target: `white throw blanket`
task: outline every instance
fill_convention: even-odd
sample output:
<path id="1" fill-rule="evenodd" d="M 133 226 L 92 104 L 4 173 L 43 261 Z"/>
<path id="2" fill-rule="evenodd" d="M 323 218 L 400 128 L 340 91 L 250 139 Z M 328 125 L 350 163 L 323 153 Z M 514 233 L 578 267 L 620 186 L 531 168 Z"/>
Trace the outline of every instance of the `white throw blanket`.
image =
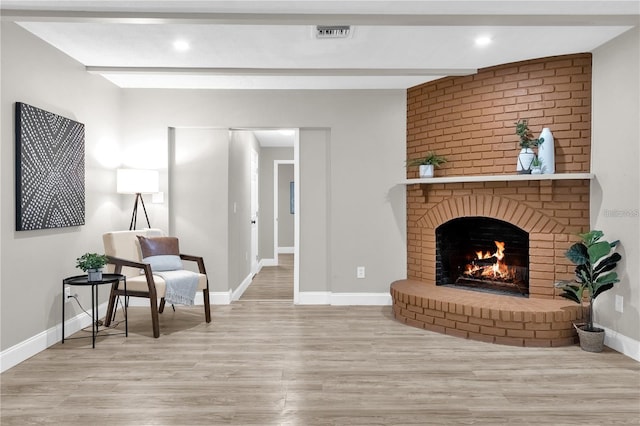
<path id="1" fill-rule="evenodd" d="M 156 275 L 162 277 L 166 284 L 165 302 L 173 304 L 193 305 L 196 292 L 198 287 L 199 275 L 195 272 L 184 270 L 177 270 L 173 271 L 164 271 L 152 272 Z"/>

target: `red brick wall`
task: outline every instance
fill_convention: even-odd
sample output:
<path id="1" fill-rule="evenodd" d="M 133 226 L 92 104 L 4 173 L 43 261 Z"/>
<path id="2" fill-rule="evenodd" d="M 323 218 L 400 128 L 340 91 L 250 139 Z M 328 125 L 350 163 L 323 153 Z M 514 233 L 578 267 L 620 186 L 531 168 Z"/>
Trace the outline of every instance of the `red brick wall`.
<path id="1" fill-rule="evenodd" d="M 555 139 L 556 173 L 590 172 L 591 54 L 579 54 L 541 59 L 483 69 L 473 76 L 440 79 L 408 90 L 407 158 L 416 158 L 430 150 L 446 156 L 449 162 L 435 172 L 438 176 L 515 174 L 516 160 L 519 149 L 514 122 L 526 117 L 536 138 L 543 127 L 550 127 Z M 589 228 L 589 180 L 563 181 L 488 182 L 440 184 L 412 184 L 407 187 L 407 222 L 408 278 L 433 283 L 435 279 L 435 229 L 447 221 L 459 216 L 486 216 L 508 221 L 530 233 L 530 298 L 551 298 L 557 296 L 552 283 L 572 276 L 573 267 L 563 253 L 576 239 L 575 234 Z M 407 178 L 417 178 L 416 167 L 408 167 Z"/>
<path id="2" fill-rule="evenodd" d="M 481 69 L 474 75 L 462 77 L 449 77 L 411 88 L 407 92 L 407 158 L 418 158 L 430 150 L 445 156 L 450 160 L 438 172 L 438 176 L 511 174 L 515 172 L 517 154 L 520 150 L 515 132 L 515 121 L 527 118 L 533 134 L 536 138 L 544 127 L 549 127 L 554 135 L 556 158 L 556 172 L 588 172 L 590 168 L 591 124 L 591 54 L 575 54 L 534 60 Z M 417 177 L 417 167 L 408 167 L 408 178 Z"/>

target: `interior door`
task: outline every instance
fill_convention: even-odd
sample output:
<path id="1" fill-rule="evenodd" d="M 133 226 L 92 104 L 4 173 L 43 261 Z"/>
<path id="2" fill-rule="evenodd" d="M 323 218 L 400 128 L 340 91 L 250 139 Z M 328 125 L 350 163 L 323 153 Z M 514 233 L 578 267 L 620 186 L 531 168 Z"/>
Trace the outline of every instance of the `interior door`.
<path id="1" fill-rule="evenodd" d="M 253 149 L 251 151 L 251 199 L 250 203 L 251 223 L 251 270 L 253 274 L 257 273 L 259 268 L 258 259 L 258 243 L 259 211 L 259 188 L 258 184 L 259 174 L 259 157 L 258 152 Z"/>

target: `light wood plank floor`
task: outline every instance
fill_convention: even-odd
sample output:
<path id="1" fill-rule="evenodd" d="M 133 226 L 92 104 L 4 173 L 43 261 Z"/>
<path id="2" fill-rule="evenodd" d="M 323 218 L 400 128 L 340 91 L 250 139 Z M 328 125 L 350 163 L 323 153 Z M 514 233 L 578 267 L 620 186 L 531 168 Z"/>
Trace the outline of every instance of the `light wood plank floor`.
<path id="1" fill-rule="evenodd" d="M 409 327 L 392 319 L 390 307 L 295 306 L 287 302 L 240 302 L 212 308 L 213 322 L 205 324 L 202 307 L 167 309 L 161 316 L 161 338 L 153 339 L 147 308 L 130 308 L 130 335 L 101 336 L 93 350 L 89 339 L 72 340 L 51 347 L 1 375 L 1 426 L 34 424 L 73 425 L 476 425 L 589 425 L 640 424 L 640 364 L 610 349 L 598 355 L 581 351 L 578 346 L 559 348 L 520 348 L 476 342 Z"/>
<path id="2" fill-rule="evenodd" d="M 294 254 L 279 254 L 279 263 L 277 266 L 263 267 L 259 273 L 255 276 L 250 285 L 240 298 L 243 301 L 252 301 L 283 300 L 293 301 L 293 266 Z"/>

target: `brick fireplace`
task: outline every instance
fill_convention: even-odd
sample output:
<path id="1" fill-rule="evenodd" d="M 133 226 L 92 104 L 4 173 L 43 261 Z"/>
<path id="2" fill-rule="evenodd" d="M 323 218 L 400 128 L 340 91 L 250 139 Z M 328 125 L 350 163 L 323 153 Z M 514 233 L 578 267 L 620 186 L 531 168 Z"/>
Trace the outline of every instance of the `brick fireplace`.
<path id="1" fill-rule="evenodd" d="M 436 228 L 450 221 L 462 217 L 485 217 L 497 219 L 513 225 L 528 233 L 529 241 L 528 289 L 529 298 L 556 298 L 554 282 L 572 274 L 573 266 L 564 256 L 564 252 L 575 240 L 575 233 L 583 231 L 589 224 L 589 180 L 571 180 L 566 181 L 548 181 L 487 183 L 465 183 L 430 185 L 410 185 L 407 190 L 413 213 L 419 212 L 415 221 L 408 226 L 408 277 L 420 281 L 436 284 Z"/>
<path id="2" fill-rule="evenodd" d="M 577 54 L 546 58 L 482 69 L 472 76 L 445 78 L 408 89 L 407 97 L 407 157 L 413 160 L 432 150 L 449 159 L 436 173 L 436 177 L 452 178 L 444 182 L 407 184 L 407 237 L 408 281 L 429 286 L 436 285 L 441 262 L 437 248 L 437 232 L 442 227 L 461 218 L 487 218 L 503 222 L 524 232 L 528 238 L 527 282 L 529 299 L 549 299 L 548 306 L 571 314 L 551 316 L 562 318 L 562 327 L 551 322 L 543 327 L 563 329 L 550 341 L 530 335 L 528 342 L 542 345 L 569 344 L 573 331 L 566 318 L 581 318 L 578 307 L 561 299 L 554 288 L 554 281 L 572 277 L 573 267 L 563 254 L 576 239 L 575 234 L 589 229 L 589 178 L 546 180 L 504 180 L 495 178 L 515 174 L 516 160 L 519 150 L 514 122 L 526 118 L 535 137 L 544 127 L 549 127 L 555 137 L 556 175 L 588 173 L 590 169 L 591 121 L 591 54 Z M 404 295 L 395 285 L 394 312 L 399 319 L 414 319 L 406 305 L 401 306 Z M 502 308 L 509 304 L 510 296 L 500 296 L 496 305 L 484 296 L 474 298 Z M 438 331 L 465 334 L 453 324 Z M 407 178 L 418 178 L 416 169 L 408 167 Z M 472 312 L 474 295 L 465 294 Z M 538 313 L 545 310 L 542 300 L 536 303 Z M 508 337 L 507 328 L 497 332 L 498 336 Z M 510 344 L 526 344 L 523 336 Z M 472 182 L 455 178 L 474 176 Z M 496 315 L 512 317 L 507 310 Z M 428 304 L 428 296 L 417 297 Z M 421 325 L 436 323 L 427 321 Z"/>

